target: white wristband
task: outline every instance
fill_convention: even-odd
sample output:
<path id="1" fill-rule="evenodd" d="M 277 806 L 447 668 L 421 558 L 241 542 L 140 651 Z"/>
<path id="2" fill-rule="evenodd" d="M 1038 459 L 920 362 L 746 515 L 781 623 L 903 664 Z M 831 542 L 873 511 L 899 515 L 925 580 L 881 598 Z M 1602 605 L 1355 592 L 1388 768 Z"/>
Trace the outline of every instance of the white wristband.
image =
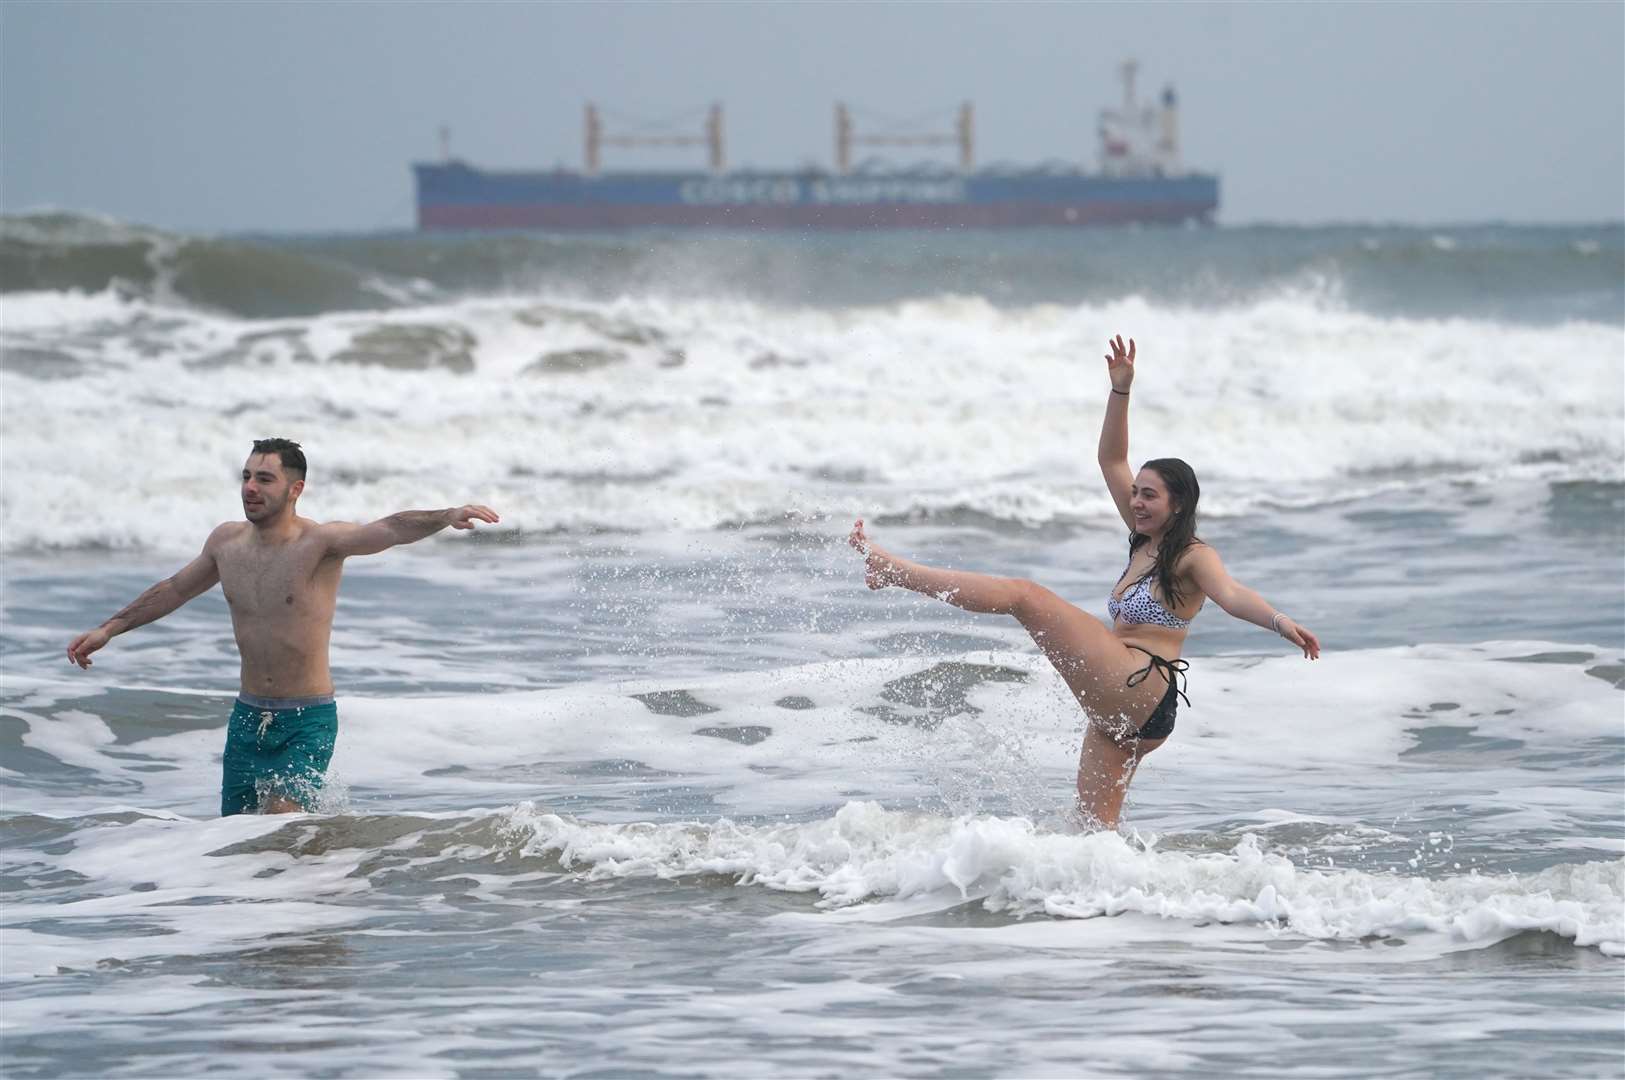
<path id="1" fill-rule="evenodd" d="M 1281 631 L 1279 625 L 1279 621 L 1283 618 L 1288 618 L 1282 613 L 1277 610 L 1272 617 L 1270 624 L 1273 631 L 1281 636 Z"/>

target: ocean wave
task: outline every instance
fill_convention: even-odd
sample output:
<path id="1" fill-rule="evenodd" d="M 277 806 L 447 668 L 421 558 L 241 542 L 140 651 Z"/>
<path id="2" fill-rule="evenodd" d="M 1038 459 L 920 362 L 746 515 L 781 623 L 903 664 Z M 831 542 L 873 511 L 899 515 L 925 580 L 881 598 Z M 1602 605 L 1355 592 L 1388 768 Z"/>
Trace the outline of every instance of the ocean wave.
<path id="1" fill-rule="evenodd" d="M 1331 308 L 1410 318 L 1459 316 L 1545 325 L 1577 320 L 1619 325 L 1625 318 L 1625 284 L 1619 275 L 1625 232 L 1617 223 L 1583 227 L 1466 227 L 1447 231 L 1370 226 L 1309 229 L 1121 230 L 802 235 L 777 233 L 447 234 L 396 233 L 326 236 L 192 236 L 85 215 L 52 213 L 0 216 L 0 292 L 107 291 L 168 306 L 266 318 L 397 308 L 476 297 L 555 295 L 600 302 L 633 295 L 679 301 L 730 298 L 778 306 L 842 308 L 892 304 L 950 294 L 976 296 L 1001 307 L 1113 303 L 1136 295 L 1159 305 L 1212 309 L 1249 307 L 1274 298 L 1311 298 Z"/>
<path id="2" fill-rule="evenodd" d="M 122 957 L 227 949 L 263 938 L 234 920 L 198 919 L 187 898 L 256 905 L 262 929 L 285 916 L 291 934 L 418 903 L 424 884 L 474 878 L 487 901 L 531 904 L 533 893 L 513 886 L 546 874 L 580 881 L 667 880 L 702 889 L 725 883 L 803 894 L 826 909 L 862 908 L 878 920 L 973 902 L 1008 919 L 1074 919 L 1131 912 L 1194 926 L 1217 921 L 1327 941 L 1434 936 L 1477 947 L 1523 931 L 1545 931 L 1611 953 L 1625 952 L 1625 863 L 1619 829 L 1619 653 L 1550 641 L 1334 651 L 1312 666 L 1295 657 L 1198 656 L 1200 694 L 1180 718 L 1180 735 L 1146 765 L 1124 834 L 1079 832 L 1069 812 L 1081 717 L 1050 666 L 1030 650 L 844 660 L 677 680 L 649 678 L 506 692 L 351 694 L 322 814 L 213 819 L 226 694 L 98 686 L 73 676 L 7 675 L 7 708 L 19 743 L 7 781 L 13 815 L 0 821 L 1 877 L 32 880 L 28 899 L 6 906 L 8 973 Z M 176 929 L 127 935 L 117 950 L 89 937 L 64 952 L 56 921 L 67 908 L 86 918 Z M 368 643 L 368 663 L 423 665 L 417 643 Z"/>
<path id="3" fill-rule="evenodd" d="M 551 854 L 591 880 L 725 875 L 744 885 L 818 894 L 829 907 L 946 894 L 960 900 L 979 900 L 989 912 L 1087 919 L 1130 912 L 1194 922 L 1254 923 L 1313 939 L 1344 942 L 1432 933 L 1470 944 L 1492 944 L 1518 932 L 1541 929 L 1612 955 L 1625 955 L 1625 860 L 1560 865 L 1531 875 L 1467 875 L 1436 879 L 1298 867 L 1282 855 L 1267 853 L 1252 834 L 1226 852 L 1196 853 L 1147 849 L 1111 832 L 1076 835 L 1043 831 L 1028 820 L 990 817 L 955 819 L 885 809 L 874 803 L 849 803 L 829 818 L 809 823 L 757 826 L 731 823 L 592 824 L 522 806 L 514 811 L 514 826 L 531 832 L 526 852 Z"/>
<path id="4" fill-rule="evenodd" d="M 370 310 L 395 306 L 413 292 L 406 283 L 396 285 L 370 272 L 316 252 L 306 252 L 248 239 L 193 237 L 105 219 L 68 214 L 0 216 L 0 293 L 110 293 L 167 307 L 212 311 L 251 317 L 310 315 L 336 310 Z"/>
<path id="5" fill-rule="evenodd" d="M 57 876 L 7 913 L 4 935 L 15 954 L 7 976 L 45 973 L 105 957 L 108 944 L 52 951 L 34 921 L 71 898 L 93 918 L 124 917 L 168 932 L 126 937 L 117 946 L 120 959 L 248 948 L 260 940 L 256 929 L 191 917 L 197 909 L 174 903 L 193 894 L 258 904 L 284 935 L 325 930 L 410 902 L 423 883 L 475 878 L 486 903 L 529 903 L 506 886 L 544 876 L 599 882 L 657 880 L 703 887 L 710 882 L 816 896 L 815 908 L 882 921 L 971 903 L 1009 920 L 1077 920 L 1133 914 L 1193 925 L 1255 926 L 1264 933 L 1325 942 L 1445 942 L 1454 947 L 1484 948 L 1524 932 L 1545 932 L 1610 956 L 1625 956 L 1625 858 L 1564 863 L 1526 874 L 1466 872 L 1433 877 L 1301 865 L 1256 831 L 1234 838 L 1211 836 L 1180 851 L 1113 832 L 1079 832 L 1045 826 L 1023 817 L 945 816 L 854 801 L 814 820 L 766 824 L 714 821 L 594 823 L 526 803 L 473 813 L 222 819 L 206 823 L 129 811 L 63 820 L 28 815 L 4 823 L 9 849 L 57 867 Z"/>
<path id="6" fill-rule="evenodd" d="M 957 656 L 903 643 L 897 655 L 793 665 L 774 669 L 528 689 L 412 695 L 357 684 L 350 672 L 363 662 L 399 684 L 441 686 L 466 681 L 470 655 L 487 655 L 487 638 L 464 653 L 428 658 L 416 639 L 397 645 L 370 629 L 338 657 L 345 732 L 329 783 L 335 815 L 365 809 L 344 787 L 443 806 L 495 805 L 557 793 L 567 799 L 664 800 L 667 784 L 708 793 L 707 804 L 802 816 L 875 790 L 912 803 L 938 798 L 961 814 L 1017 811 L 1037 822 L 1065 809 L 1074 778 L 1082 717 L 1054 671 L 1035 650 L 1007 648 L 997 636 Z M 1149 820 L 1212 824 L 1230 813 L 1263 814 L 1276 804 L 1335 813 L 1351 794 L 1360 815 L 1392 798 L 1414 803 L 1420 785 L 1461 787 L 1439 819 L 1460 834 L 1463 864 L 1484 868 L 1500 857 L 1508 814 L 1545 806 L 1561 840 L 1541 840 L 1539 866 L 1561 854 L 1569 837 L 1618 843 L 1620 652 L 1530 640 L 1460 646 L 1338 650 L 1309 665 L 1296 656 L 1197 656 L 1192 706 L 1180 713 L 1180 735 L 1149 765 L 1189 788 L 1193 818 L 1166 804 Z M 8 709 L 23 745 L 8 780 L 14 810 L 60 813 L 109 812 L 108 802 L 212 811 L 218 804 L 219 725 L 231 706 L 224 692 L 125 690 L 72 673 L 48 679 L 7 672 Z M 193 657 L 162 642 L 166 671 L 221 687 L 218 641 L 199 643 Z M 18 653 L 21 672 L 62 668 L 60 633 L 54 628 Z M 1402 837 L 1367 846 L 1364 867 L 1405 868 L 1419 853 Z M 98 669 L 111 678 L 147 671 L 148 660 L 113 652 Z M 1547 746 L 1565 747 L 1567 786 L 1553 790 Z M 642 625 L 654 637 L 667 631 L 655 617 Z"/>
<path id="7" fill-rule="evenodd" d="M 1328 310 L 1311 300 L 1277 298 L 1242 309 L 1200 310 L 1158 305 L 1138 296 L 1102 305 L 1003 307 L 958 294 L 856 309 L 779 308 L 741 300 L 572 300 L 561 296 L 459 301 L 383 311 L 253 320 L 176 309 L 114 293 L 11 293 L 0 313 L 7 465 L 0 492 L 6 551 L 108 546 L 184 550 L 236 511 L 230 480 L 252 439 L 276 433 L 303 441 L 313 467 L 303 506 L 325 518 L 367 519 L 401 507 L 474 501 L 500 506 L 510 529 L 529 535 L 598 530 L 701 530 L 801 516 L 980 516 L 1017 525 L 1109 524 L 1115 515 L 1094 474 L 1093 449 L 1104 382 L 1098 353 L 1106 333 L 1127 328 L 1142 344 L 1132 452 L 1190 459 L 1203 477 L 1209 516 L 1318 505 L 1433 484 L 1480 486 L 1522 477 L 1553 481 L 1625 482 L 1625 382 L 1617 328 L 1584 322 L 1543 329 L 1469 320 L 1410 320 Z M 118 471 L 132 446 L 143 447 L 143 472 L 122 487 L 121 513 L 109 516 L 98 479 Z"/>

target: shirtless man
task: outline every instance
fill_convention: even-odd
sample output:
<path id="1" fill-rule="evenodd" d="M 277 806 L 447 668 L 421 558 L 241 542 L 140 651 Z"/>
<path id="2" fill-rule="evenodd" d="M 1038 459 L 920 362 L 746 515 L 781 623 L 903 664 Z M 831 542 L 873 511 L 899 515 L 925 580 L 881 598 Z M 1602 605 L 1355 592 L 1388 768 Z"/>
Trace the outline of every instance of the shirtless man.
<path id="1" fill-rule="evenodd" d="M 337 719 L 328 655 L 333 617 L 344 559 L 419 541 L 445 528 L 472 529 L 475 521 L 498 523 L 497 513 L 479 504 L 434 511 L 404 511 L 365 525 L 343 522 L 319 523 L 296 515 L 296 502 L 305 485 L 306 460 L 298 443 L 275 437 L 256 441 L 240 475 L 244 522 L 228 522 L 213 529 L 200 555 L 170 578 L 155 585 L 99 627 L 78 636 L 67 647 L 68 658 L 83 669 L 91 666 L 90 656 L 117 635 L 162 618 L 220 582 L 225 594 L 241 659 L 240 693 L 231 714 L 223 760 L 221 815 L 256 811 L 279 813 L 313 809 L 336 741 Z"/>

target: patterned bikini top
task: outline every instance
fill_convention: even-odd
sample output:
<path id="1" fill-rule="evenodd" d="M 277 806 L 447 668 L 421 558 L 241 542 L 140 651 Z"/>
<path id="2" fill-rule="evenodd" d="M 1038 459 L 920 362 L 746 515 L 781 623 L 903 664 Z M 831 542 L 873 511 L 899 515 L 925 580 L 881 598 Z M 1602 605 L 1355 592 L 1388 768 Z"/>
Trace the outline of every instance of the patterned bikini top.
<path id="1" fill-rule="evenodd" d="M 1109 596 L 1107 608 L 1114 620 L 1127 624 L 1152 624 L 1182 630 L 1190 625 L 1191 619 L 1182 619 L 1169 612 L 1153 595 L 1150 588 L 1150 573 L 1140 578 L 1123 593 L 1122 597 Z"/>

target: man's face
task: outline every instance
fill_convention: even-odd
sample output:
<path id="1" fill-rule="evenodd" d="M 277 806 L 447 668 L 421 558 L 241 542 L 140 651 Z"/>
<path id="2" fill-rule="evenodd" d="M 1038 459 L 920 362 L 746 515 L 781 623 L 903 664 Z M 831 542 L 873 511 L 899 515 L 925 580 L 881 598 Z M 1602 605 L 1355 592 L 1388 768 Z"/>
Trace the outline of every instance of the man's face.
<path id="1" fill-rule="evenodd" d="M 241 495 L 245 517 L 249 522 L 258 523 L 273 519 L 303 490 L 303 480 L 290 482 L 277 453 L 251 454 L 242 470 Z"/>

